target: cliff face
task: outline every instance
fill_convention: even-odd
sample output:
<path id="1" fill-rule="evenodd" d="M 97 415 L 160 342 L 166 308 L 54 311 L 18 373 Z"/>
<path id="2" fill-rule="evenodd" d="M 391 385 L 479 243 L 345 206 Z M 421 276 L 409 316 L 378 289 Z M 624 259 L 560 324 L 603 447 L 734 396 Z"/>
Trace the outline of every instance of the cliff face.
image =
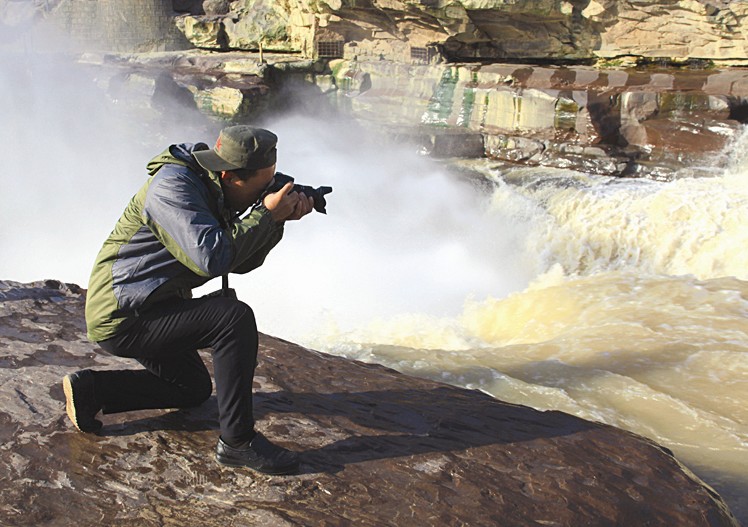
<path id="1" fill-rule="evenodd" d="M 329 103 L 368 123 L 386 126 L 390 135 L 410 140 L 422 151 L 441 157 L 489 157 L 510 162 L 575 169 L 598 174 L 668 178 L 712 173 L 719 168 L 718 158 L 748 120 L 748 94 L 745 69 L 725 66 L 748 61 L 744 20 L 748 11 L 748 0 L 725 1 L 671 0 L 535 0 L 524 2 L 501 0 L 299 0 L 280 2 L 265 0 L 149 1 L 149 10 L 138 2 L 63 0 L 39 3 L 37 9 L 18 10 L 18 2 L 0 0 L 0 21 L 22 27 L 36 16 L 61 27 L 86 47 L 119 51 L 165 50 L 188 46 L 198 48 L 154 62 L 171 76 L 172 91 L 207 113 L 225 121 L 250 121 L 266 111 L 291 106 L 301 88 L 312 104 Z M 134 59 L 129 66 L 154 65 L 150 57 Z M 654 68 L 675 63 L 687 64 L 689 68 Z M 163 80 L 163 70 L 150 76 Z M 637 63 L 649 68 L 626 68 Z"/>
<path id="2" fill-rule="evenodd" d="M 743 75 L 715 75 L 716 71 L 627 71 L 599 66 L 621 66 L 639 63 L 741 64 L 748 58 L 743 21 L 748 13 L 747 1 L 722 2 L 662 0 L 644 1 L 605 0 L 509 2 L 505 0 L 415 1 L 370 0 L 299 1 L 283 4 L 246 0 L 203 15 L 195 14 L 180 16 L 180 27 L 195 46 L 213 49 L 292 49 L 305 56 L 330 58 L 334 85 L 338 90 L 338 102 L 359 118 L 384 124 L 427 125 L 453 131 L 451 137 L 421 130 L 407 133 L 424 150 L 439 156 L 488 156 L 506 161 L 576 169 L 599 174 L 669 178 L 684 167 L 688 176 L 714 170 L 713 158 L 733 140 L 747 111 Z M 514 66 L 495 64 L 504 61 L 536 65 Z M 563 65 L 568 67 L 545 67 L 537 63 Z M 251 24 L 253 36 L 242 33 Z M 597 68 L 587 68 L 579 63 L 595 64 Z"/>
<path id="3" fill-rule="evenodd" d="M 256 50 L 262 45 L 268 50 L 297 52 L 306 57 L 328 57 L 394 60 L 398 62 L 473 61 L 585 62 L 625 58 L 662 59 L 672 61 L 698 60 L 745 63 L 748 38 L 744 24 L 748 11 L 748 0 L 526 0 L 291 0 L 282 3 L 269 0 L 137 0 L 103 0 L 97 3 L 84 0 L 60 0 L 30 3 L 13 0 L 0 0 L 0 21 L 10 24 L 38 15 L 74 33 L 75 38 L 89 46 L 118 51 L 181 49 L 185 44 L 172 32 L 175 22 L 194 47 L 217 50 Z"/>
<path id="4" fill-rule="evenodd" d="M 154 98 L 172 97 L 177 87 L 203 112 L 223 120 L 241 122 L 258 118 L 263 113 L 292 108 L 326 117 L 324 110 L 336 110 L 384 130 L 382 136 L 412 143 L 416 150 L 437 157 L 487 157 L 507 162 L 581 170 L 588 173 L 615 176 L 642 176 L 663 179 L 685 176 L 715 175 L 726 163 L 725 149 L 738 137 L 748 116 L 748 70 L 740 68 L 700 70 L 650 69 L 604 69 L 587 66 L 542 66 L 474 63 L 417 65 L 396 62 L 335 59 L 328 61 L 301 61 L 292 56 L 265 53 L 262 60 L 256 54 L 237 52 L 216 53 L 186 52 L 174 55 L 134 55 L 106 57 L 104 63 L 126 67 L 118 86 L 136 86 L 149 76 L 161 75 L 164 93 L 154 93 Z"/>
<path id="5" fill-rule="evenodd" d="M 265 335 L 261 338 L 260 361 L 255 382 L 256 413 L 261 431 L 302 455 L 302 475 L 290 477 L 258 476 L 246 470 L 221 468 L 212 458 L 218 431 L 215 398 L 194 409 L 107 415 L 100 436 L 76 432 L 65 416 L 61 376 L 80 368 L 130 368 L 135 363 L 99 353 L 84 337 L 83 290 L 51 281 L 31 284 L 0 282 L 0 439 L 0 524 L 11 525 L 204 525 L 360 525 L 564 525 L 737 526 L 720 497 L 684 469 L 669 452 L 639 436 L 557 412 L 543 412 L 498 401 L 483 394 L 410 377 L 383 368 L 323 355 Z M 210 366 L 208 351 L 202 356 Z"/>
<path id="6" fill-rule="evenodd" d="M 405 124 L 413 122 L 462 132 L 462 147 L 473 147 L 473 152 L 457 151 L 429 142 L 424 147 L 434 155 L 473 155 L 529 164 L 579 169 L 589 173 L 612 175 L 670 177 L 674 170 L 690 168 L 689 175 L 700 174 L 695 167 L 713 171 L 715 157 L 741 130 L 739 120 L 748 107 L 748 72 L 741 70 L 719 71 L 607 70 L 581 66 L 559 67 L 495 64 L 465 64 L 446 66 L 409 66 L 377 61 L 340 61 L 332 64 L 339 95 L 354 114 L 371 121 Z"/>
<path id="7" fill-rule="evenodd" d="M 206 2 L 181 19 L 180 27 L 195 46 L 216 49 L 257 49 L 262 41 L 268 49 L 296 50 L 308 56 L 339 55 L 344 58 L 383 59 L 401 62 L 428 62 L 440 57 L 450 61 L 487 60 L 498 62 L 510 60 L 556 62 L 561 61 L 591 61 L 623 57 L 656 58 L 679 61 L 693 58 L 717 61 L 745 61 L 747 37 L 743 22 L 748 14 L 748 2 L 716 0 L 536 0 L 519 2 L 503 0 L 345 0 L 273 2 L 266 0 L 243 0 L 236 2 Z"/>

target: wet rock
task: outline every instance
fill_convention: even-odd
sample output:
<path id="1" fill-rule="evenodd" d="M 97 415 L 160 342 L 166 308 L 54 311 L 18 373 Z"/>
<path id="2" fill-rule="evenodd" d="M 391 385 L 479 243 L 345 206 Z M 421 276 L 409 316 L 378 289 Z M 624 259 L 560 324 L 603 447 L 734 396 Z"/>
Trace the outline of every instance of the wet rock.
<path id="1" fill-rule="evenodd" d="M 0 525 L 128 525 L 151 526 L 174 525 L 362 525 L 566 525 L 737 526 L 720 497 L 689 473 L 668 451 L 637 435 L 556 412 L 543 412 L 499 401 L 484 394 L 409 377 L 385 368 L 324 355 L 263 334 L 255 387 L 258 427 L 269 436 L 302 455 L 302 475 L 287 477 L 259 476 L 248 470 L 222 468 L 212 459 L 217 433 L 217 409 L 214 397 L 196 409 L 107 415 L 100 436 L 76 432 L 65 417 L 61 377 L 74 369 L 136 367 L 133 362 L 102 354 L 84 338 L 83 291 L 75 286 L 49 281 L 29 284 L 0 282 L 0 508 Z M 201 354 L 210 363 L 209 351 Z"/>
<path id="2" fill-rule="evenodd" d="M 386 135 L 389 141 L 395 144 L 409 144 L 418 152 L 436 159 L 457 158 L 478 158 L 483 156 L 484 148 L 484 142 L 481 134 L 473 131 L 460 129 L 442 129 L 430 127 L 409 127 L 401 128 L 389 126 L 379 131 Z"/>

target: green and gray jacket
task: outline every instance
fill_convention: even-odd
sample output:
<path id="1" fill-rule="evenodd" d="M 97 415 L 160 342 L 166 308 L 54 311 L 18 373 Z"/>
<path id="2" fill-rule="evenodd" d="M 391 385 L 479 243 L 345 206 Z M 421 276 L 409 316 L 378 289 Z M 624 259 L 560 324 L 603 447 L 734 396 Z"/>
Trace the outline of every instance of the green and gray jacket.
<path id="1" fill-rule="evenodd" d="M 246 273 L 262 264 L 267 254 L 282 239 L 283 227 L 273 221 L 268 210 L 260 204 L 242 219 L 226 208 L 218 174 L 205 171 L 194 160 L 192 152 L 208 148 L 203 143 L 194 145 L 186 143 L 171 146 L 147 164 L 149 179 L 132 199 L 97 256 L 90 279 L 85 309 L 88 338 L 95 342 L 110 338 L 133 322 L 139 313 L 156 303 L 171 298 L 190 298 L 192 289 L 215 277 L 231 272 Z"/>

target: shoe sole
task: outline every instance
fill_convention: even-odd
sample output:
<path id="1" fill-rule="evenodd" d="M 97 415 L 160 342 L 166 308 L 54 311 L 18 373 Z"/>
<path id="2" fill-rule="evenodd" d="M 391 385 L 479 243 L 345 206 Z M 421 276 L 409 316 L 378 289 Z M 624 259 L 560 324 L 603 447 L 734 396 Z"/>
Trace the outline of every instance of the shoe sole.
<path id="1" fill-rule="evenodd" d="M 94 420 L 93 426 L 89 427 L 84 427 L 80 425 L 77 416 L 75 405 L 74 393 L 72 385 L 71 376 L 69 374 L 63 378 L 63 389 L 66 400 L 66 412 L 71 421 L 78 430 L 85 433 L 97 433 L 101 428 L 101 422 Z"/>
<path id="2" fill-rule="evenodd" d="M 79 426 L 76 414 L 74 397 L 72 385 L 69 374 L 63 378 L 63 389 L 66 399 L 66 412 L 68 416 L 76 428 L 82 432 L 86 432 Z"/>
<path id="3" fill-rule="evenodd" d="M 229 461 L 223 460 L 216 455 L 216 460 L 220 465 L 236 468 L 249 468 L 249 469 L 262 474 L 271 475 L 294 475 L 299 473 L 299 466 L 295 465 L 288 467 L 275 470 L 263 470 L 239 463 L 234 463 Z"/>

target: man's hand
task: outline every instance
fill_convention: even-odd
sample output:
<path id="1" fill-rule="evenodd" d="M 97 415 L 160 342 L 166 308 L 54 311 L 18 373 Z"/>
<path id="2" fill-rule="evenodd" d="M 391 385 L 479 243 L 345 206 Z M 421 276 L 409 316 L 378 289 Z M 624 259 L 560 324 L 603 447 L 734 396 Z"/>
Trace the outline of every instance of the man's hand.
<path id="1" fill-rule="evenodd" d="M 269 194 L 264 198 L 263 203 L 271 213 L 273 220 L 277 223 L 290 220 L 297 220 L 304 216 L 312 211 L 314 203 L 313 198 L 309 197 L 304 194 L 291 191 L 294 184 L 290 182 L 285 185 L 276 193 Z"/>

